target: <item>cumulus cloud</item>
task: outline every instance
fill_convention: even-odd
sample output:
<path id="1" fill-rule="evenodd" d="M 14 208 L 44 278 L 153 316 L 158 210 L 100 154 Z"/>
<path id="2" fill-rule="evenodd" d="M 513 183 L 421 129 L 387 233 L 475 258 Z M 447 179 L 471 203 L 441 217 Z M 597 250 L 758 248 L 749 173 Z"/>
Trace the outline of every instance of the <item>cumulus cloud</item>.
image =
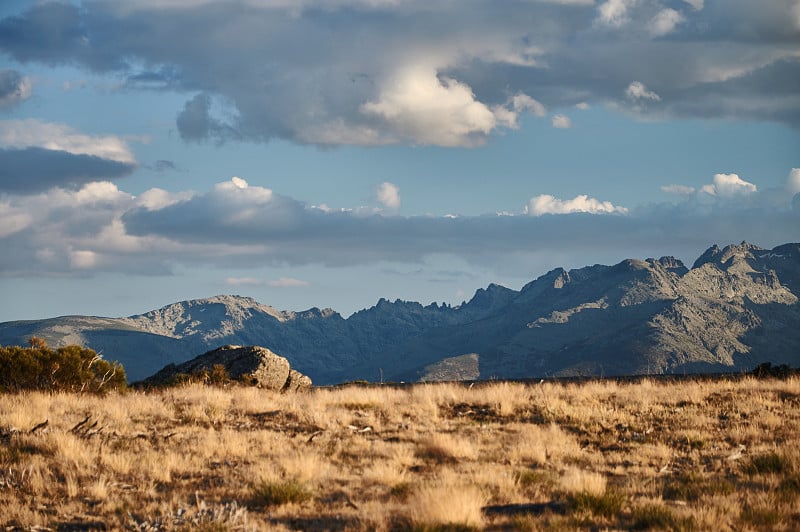
<path id="1" fill-rule="evenodd" d="M 401 202 L 399 187 L 389 182 L 384 182 L 378 186 L 375 194 L 377 201 L 390 210 L 395 210 L 399 209 Z"/>
<path id="2" fill-rule="evenodd" d="M 756 185 L 742 179 L 736 174 L 714 174 L 712 183 L 702 186 L 700 191 L 711 196 L 717 196 L 723 198 L 728 198 L 752 194 L 758 190 Z"/>
<path id="3" fill-rule="evenodd" d="M 536 196 L 530 199 L 524 210 L 525 213 L 531 216 L 541 216 L 547 214 L 560 214 L 579 213 L 602 214 L 624 214 L 628 213 L 628 208 L 613 205 L 610 201 L 602 201 L 583 195 L 579 195 L 572 199 L 562 200 L 546 194 Z"/>
<path id="4" fill-rule="evenodd" d="M 185 96 L 185 106 L 174 110 L 178 131 L 185 141 L 265 141 L 280 138 L 302 143 L 375 145 L 397 143 L 476 147 L 504 128 L 513 127 L 520 111 L 543 115 L 542 109 L 618 100 L 620 89 L 636 79 L 655 88 L 662 102 L 656 111 L 638 104 L 638 113 L 658 112 L 659 117 L 723 118 L 778 121 L 800 127 L 800 93 L 796 85 L 800 63 L 796 53 L 797 11 L 792 2 L 755 2 L 732 0 L 723 7 L 692 0 L 683 3 L 646 0 L 492 2 L 479 0 L 462 10 L 448 3 L 349 0 L 331 2 L 243 1 L 234 9 L 220 0 L 163 3 L 153 0 L 132 0 L 128 2 L 36 3 L 26 10 L 0 20 L 0 52 L 17 62 L 75 66 L 129 81 L 126 91 L 167 89 Z M 639 95 L 629 97 L 640 104 L 657 101 L 644 86 Z M 517 94 L 528 95 L 541 105 L 523 111 Z M 187 38 L 187 20 L 193 31 L 203 39 Z"/>
<path id="5" fill-rule="evenodd" d="M 634 81 L 626 88 L 625 93 L 626 97 L 632 100 L 643 100 L 660 101 L 661 97 L 653 91 L 648 90 L 644 84 L 638 81 Z"/>
<path id="6" fill-rule="evenodd" d="M 653 36 L 663 36 L 672 33 L 678 25 L 684 21 L 684 17 L 680 12 L 670 8 L 665 8 L 658 12 L 652 19 L 649 24 L 649 30 Z"/>
<path id="7" fill-rule="evenodd" d="M 21 75 L 19 72 L 9 69 L 0 70 L 0 109 L 5 109 L 13 107 L 26 100 L 32 95 L 32 84 L 30 79 Z"/>
<path id="8" fill-rule="evenodd" d="M 572 124 L 571 119 L 566 116 L 561 114 L 557 114 L 552 117 L 551 122 L 552 127 L 560 129 L 566 129 L 571 128 Z"/>
<path id="9" fill-rule="evenodd" d="M 380 117 L 397 137 L 413 143 L 430 144 L 444 146 L 470 146 L 478 144 L 498 125 L 498 114 L 477 99 L 469 86 L 451 78 L 438 76 L 433 68 L 410 68 L 399 72 L 384 85 L 376 101 L 365 103 L 361 109 L 366 114 Z"/>

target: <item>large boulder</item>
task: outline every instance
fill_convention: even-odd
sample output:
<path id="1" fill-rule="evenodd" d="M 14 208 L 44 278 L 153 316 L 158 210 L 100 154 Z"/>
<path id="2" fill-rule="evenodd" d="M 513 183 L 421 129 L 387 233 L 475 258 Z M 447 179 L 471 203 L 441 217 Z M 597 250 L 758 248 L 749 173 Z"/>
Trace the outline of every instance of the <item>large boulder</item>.
<path id="1" fill-rule="evenodd" d="M 191 376 L 203 373 L 213 375 L 216 367 L 223 367 L 231 379 L 250 383 L 261 388 L 278 391 L 300 391 L 310 388 L 312 383 L 310 378 L 292 369 L 287 359 L 278 355 L 266 348 L 258 346 L 239 346 L 227 345 L 208 352 L 184 363 L 168 365 L 154 375 L 142 382 L 146 385 L 162 385 L 176 382 L 181 374 Z"/>

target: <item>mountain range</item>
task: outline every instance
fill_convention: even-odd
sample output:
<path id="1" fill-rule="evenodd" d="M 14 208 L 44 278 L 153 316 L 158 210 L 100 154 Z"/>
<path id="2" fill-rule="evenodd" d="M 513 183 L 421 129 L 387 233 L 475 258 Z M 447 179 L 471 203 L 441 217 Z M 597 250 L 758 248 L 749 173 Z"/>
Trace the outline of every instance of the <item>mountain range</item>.
<path id="1" fill-rule="evenodd" d="M 515 291 L 495 284 L 478 290 L 468 302 L 455 306 L 380 299 L 376 305 L 345 318 L 333 310 L 313 308 L 302 312 L 281 311 L 246 297 L 226 295 L 176 303 L 143 314 L 122 318 L 75 316 L 0 323 L 0 344 L 25 344 L 30 336 L 42 337 L 52 345 L 81 343 L 124 365 L 130 381 L 145 379 L 169 363 L 180 363 L 222 345 L 261 345 L 287 358 L 292 366 L 320 385 L 352 380 L 436 380 L 713 372 L 747 370 L 763 362 L 800 366 L 800 243 L 785 244 L 768 250 L 745 242 L 724 247 L 712 246 L 689 268 L 673 257 L 646 260 L 628 259 L 612 266 L 596 265 L 572 270 L 554 269 Z"/>

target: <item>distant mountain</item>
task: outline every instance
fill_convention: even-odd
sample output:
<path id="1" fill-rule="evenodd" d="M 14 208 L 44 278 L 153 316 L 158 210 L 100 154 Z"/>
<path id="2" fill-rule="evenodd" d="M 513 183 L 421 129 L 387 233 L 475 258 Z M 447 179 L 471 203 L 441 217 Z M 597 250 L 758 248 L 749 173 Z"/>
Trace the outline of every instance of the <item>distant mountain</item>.
<path id="1" fill-rule="evenodd" d="M 800 366 L 800 244 L 788 244 L 767 250 L 744 242 L 723 248 L 712 246 L 689 269 L 672 257 L 642 260 L 629 259 L 612 266 L 597 265 L 568 271 L 560 268 L 549 272 L 516 291 L 494 284 L 477 291 L 471 300 L 457 307 L 382 299 L 373 307 L 358 312 L 346 319 L 332 310 L 314 308 L 301 312 L 280 311 L 245 297 L 221 296 L 177 303 L 140 315 L 119 319 L 81 316 L 0 323 L 0 344 L 24 344 L 31 334 L 45 338 L 51 345 L 80 342 L 123 364 L 131 380 L 141 380 L 170 363 L 179 363 L 224 344 L 262 345 L 287 358 L 292 366 L 320 384 L 356 379 L 421 380 L 456 378 L 513 378 L 576 375 L 610 375 L 699 372 L 748 369 L 762 362 Z"/>

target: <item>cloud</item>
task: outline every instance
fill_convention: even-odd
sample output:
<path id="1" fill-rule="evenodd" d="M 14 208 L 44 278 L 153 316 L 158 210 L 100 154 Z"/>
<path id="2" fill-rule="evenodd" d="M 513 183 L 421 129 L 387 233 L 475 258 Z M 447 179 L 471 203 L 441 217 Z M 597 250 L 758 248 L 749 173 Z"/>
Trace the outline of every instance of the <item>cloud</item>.
<path id="1" fill-rule="evenodd" d="M 575 108 L 581 110 L 586 110 L 590 109 L 590 105 L 586 102 L 579 102 L 574 105 Z"/>
<path id="2" fill-rule="evenodd" d="M 620 0 L 593 2 L 496 2 L 477 0 L 464 10 L 450 3 L 407 1 L 342 0 L 331 2 L 241 1 L 233 8 L 223 1 L 160 2 L 153 0 L 133 0 L 125 2 L 41 3 L 0 20 L 0 53 L 14 61 L 52 66 L 69 65 L 125 81 L 126 91 L 168 91 L 185 95 L 185 105 L 174 110 L 178 131 L 186 141 L 238 141 L 267 142 L 276 138 L 323 145 L 430 144 L 448 146 L 476 146 L 515 124 L 519 113 L 564 108 L 583 102 L 593 105 L 620 100 L 620 89 L 635 80 L 656 90 L 663 102 L 654 110 L 641 105 L 634 111 L 646 116 L 778 121 L 800 128 L 800 60 L 797 56 L 797 10 L 791 1 L 761 2 L 733 0 L 720 4 Z M 520 93 L 542 105 L 525 111 L 512 101 Z M 187 38 L 187 23 L 203 39 Z M 656 99 L 634 97 L 642 104 Z"/>
<path id="3" fill-rule="evenodd" d="M 309 282 L 297 279 L 291 278 L 283 277 L 278 279 L 269 281 L 268 285 L 272 287 L 285 288 L 291 288 L 311 286 Z"/>
<path id="4" fill-rule="evenodd" d="M 40 192 L 56 186 L 76 186 L 101 179 L 111 179 L 126 176 L 135 169 L 135 165 L 101 158 L 93 155 L 78 154 L 62 151 L 33 147 L 21 149 L 0 149 L 0 192 L 23 193 Z"/>
<path id="5" fill-rule="evenodd" d="M 636 4 L 637 0 L 608 0 L 598 6 L 598 16 L 597 20 L 604 24 L 614 27 L 618 27 L 623 25 L 630 21 L 628 12 L 631 7 Z"/>
<path id="6" fill-rule="evenodd" d="M 154 170 L 159 173 L 161 173 L 180 170 L 178 166 L 175 162 L 168 160 L 158 160 L 150 167 Z"/>
<path id="7" fill-rule="evenodd" d="M 86 155 L 130 165 L 135 164 L 135 159 L 126 142 L 121 138 L 114 136 L 93 136 L 81 133 L 65 124 L 44 122 L 37 119 L 24 119 L 22 120 L 0 120 L 0 148 L 12 148 L 21 149 L 35 147 L 51 150 L 67 152 L 76 155 Z"/>
<path id="8" fill-rule="evenodd" d="M 389 79 L 381 90 L 377 100 L 364 103 L 360 109 L 366 114 L 379 117 L 396 138 L 415 143 L 445 146 L 472 146 L 482 143 L 486 136 L 498 126 L 498 114 L 477 99 L 469 86 L 449 77 L 439 77 L 435 69 L 412 67 L 397 73 L 395 77 Z M 503 109 L 504 122 L 513 122 L 513 113 Z"/>
<path id="9" fill-rule="evenodd" d="M 668 185 L 662 186 L 661 185 L 660 190 L 666 193 L 679 195 L 680 196 L 690 196 L 696 193 L 696 189 L 693 187 L 684 185 L 676 184 L 672 184 Z"/>
<path id="10" fill-rule="evenodd" d="M 792 168 L 787 178 L 786 188 L 789 193 L 793 195 L 799 193 L 800 193 L 800 168 Z"/>
<path id="11" fill-rule="evenodd" d="M 653 91 L 649 91 L 643 83 L 634 80 L 626 89 L 625 92 L 626 97 L 632 100 L 645 100 L 660 101 L 661 97 Z"/>
<path id="12" fill-rule="evenodd" d="M 561 114 L 557 114 L 552 117 L 551 122 L 552 127 L 560 129 L 566 129 L 571 128 L 572 124 L 571 119 L 566 116 Z"/>
<path id="13" fill-rule="evenodd" d="M 377 201 L 390 210 L 395 210 L 399 209 L 401 202 L 399 191 L 399 187 L 389 182 L 384 182 L 379 185 L 375 194 Z"/>
<path id="14" fill-rule="evenodd" d="M 83 134 L 64 124 L 43 122 L 36 119 L 19 120 L 0 120 L 0 192 L 26 193 L 41 192 L 55 186 L 66 187 L 75 187 L 94 181 L 119 178 L 128 175 L 136 169 L 136 161 L 126 142 L 117 136 L 95 136 Z"/>
<path id="15" fill-rule="evenodd" d="M 675 29 L 677 25 L 681 23 L 685 20 L 683 15 L 679 12 L 669 7 L 658 12 L 657 15 L 652 18 L 649 25 L 649 30 L 652 35 L 659 37 L 672 33 Z"/>
<path id="16" fill-rule="evenodd" d="M 530 259 L 553 265 L 582 265 L 588 253 L 600 260 L 648 256 L 666 251 L 692 258 L 711 243 L 750 241 L 767 247 L 796 240 L 800 209 L 792 210 L 790 191 L 781 190 L 779 198 L 758 191 L 724 197 L 726 186 L 750 189 L 732 179 L 715 179 L 715 195 L 697 193 L 673 203 L 653 204 L 629 209 L 583 195 L 565 200 L 546 195 L 534 196 L 521 212 L 502 215 L 466 216 L 394 216 L 356 209 L 324 210 L 249 183 L 240 178 L 231 178 L 202 193 L 169 193 L 155 189 L 133 196 L 110 182 L 89 183 L 74 191 L 56 188 L 34 195 L 6 194 L 0 201 L 0 277 L 90 275 L 109 272 L 167 275 L 177 267 L 257 268 L 311 265 L 331 267 L 394 263 L 421 264 L 430 257 L 449 256 L 482 268 L 519 268 L 518 275 L 530 274 Z"/>
<path id="17" fill-rule="evenodd" d="M 186 103 L 183 109 L 177 116 L 176 123 L 181 138 L 186 141 L 200 141 L 212 138 L 220 141 L 238 138 L 238 134 L 234 127 L 212 117 L 210 113 L 212 101 L 208 94 L 202 93 L 197 95 Z"/>
<path id="18" fill-rule="evenodd" d="M 546 194 L 532 197 L 525 208 L 524 212 L 531 216 L 541 216 L 547 214 L 560 214 L 579 213 L 602 214 L 626 214 L 629 209 L 619 206 L 614 206 L 610 201 L 602 201 L 583 195 L 579 195 L 572 199 L 566 200 L 562 200 Z"/>
<path id="19" fill-rule="evenodd" d="M 0 109 L 5 109 L 13 107 L 28 99 L 32 93 L 32 84 L 30 79 L 21 75 L 19 72 L 9 69 L 0 70 Z"/>
<path id="20" fill-rule="evenodd" d="M 742 180 L 738 175 L 733 174 L 714 174 L 712 183 L 702 186 L 700 191 L 711 196 L 717 196 L 723 198 L 728 198 L 756 193 L 758 189 L 755 184 Z"/>

